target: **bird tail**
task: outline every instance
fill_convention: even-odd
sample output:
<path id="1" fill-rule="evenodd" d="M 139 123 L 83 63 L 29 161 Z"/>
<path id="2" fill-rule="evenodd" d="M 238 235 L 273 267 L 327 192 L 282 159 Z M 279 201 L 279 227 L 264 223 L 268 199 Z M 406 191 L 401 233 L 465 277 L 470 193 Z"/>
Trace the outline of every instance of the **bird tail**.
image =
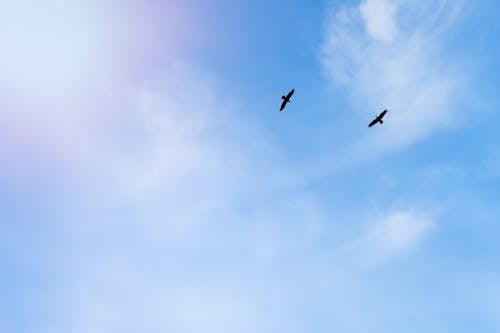
<path id="1" fill-rule="evenodd" d="M 284 100 L 286 97 L 283 95 L 281 98 Z"/>
<path id="2" fill-rule="evenodd" d="M 379 120 L 380 124 L 383 124 L 384 123 L 383 120 Z"/>

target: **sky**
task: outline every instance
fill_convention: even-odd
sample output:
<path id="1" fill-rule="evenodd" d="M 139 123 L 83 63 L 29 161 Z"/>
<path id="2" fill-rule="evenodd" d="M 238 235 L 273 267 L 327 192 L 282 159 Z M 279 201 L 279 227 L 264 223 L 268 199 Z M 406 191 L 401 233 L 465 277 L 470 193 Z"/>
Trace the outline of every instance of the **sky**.
<path id="1" fill-rule="evenodd" d="M 14 0 L 0 2 L 0 296 L 0 331 L 51 333 L 146 332 L 150 333 L 339 332 L 347 333 L 446 332 L 498 332 L 500 328 L 500 224 L 500 155 L 498 144 L 500 63 L 498 3 L 492 0 L 348 0 L 342 1 L 116 0 Z M 279 113 L 280 97 L 295 87 L 295 94 L 284 112 Z M 368 123 L 383 109 L 390 109 L 383 124 L 368 128 Z"/>

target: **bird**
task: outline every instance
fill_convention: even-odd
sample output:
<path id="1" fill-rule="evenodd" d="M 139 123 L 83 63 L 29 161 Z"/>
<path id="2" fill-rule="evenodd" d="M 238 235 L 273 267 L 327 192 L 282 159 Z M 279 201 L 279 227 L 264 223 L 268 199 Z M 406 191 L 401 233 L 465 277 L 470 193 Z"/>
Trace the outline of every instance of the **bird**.
<path id="1" fill-rule="evenodd" d="M 290 101 L 291 96 L 294 94 L 294 89 L 292 89 L 285 97 L 284 95 L 281 97 L 283 101 L 280 108 L 280 112 L 282 112 L 284 109 L 287 103 L 291 102 Z"/>
<path id="2" fill-rule="evenodd" d="M 382 120 L 385 115 L 388 111 L 389 110 L 385 109 L 367 126 L 370 127 L 371 127 L 377 123 L 383 124 L 383 120 Z"/>

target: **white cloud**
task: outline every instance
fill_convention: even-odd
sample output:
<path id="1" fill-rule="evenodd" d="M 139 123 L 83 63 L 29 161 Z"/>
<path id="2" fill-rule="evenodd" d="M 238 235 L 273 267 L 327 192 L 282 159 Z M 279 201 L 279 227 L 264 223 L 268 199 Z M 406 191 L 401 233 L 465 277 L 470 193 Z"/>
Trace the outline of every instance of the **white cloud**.
<path id="1" fill-rule="evenodd" d="M 179 292 L 172 298 L 170 298 L 171 303 L 165 310 L 166 320 L 170 329 L 175 332 L 191 332 L 195 333 L 201 331 L 208 332 L 254 332 L 258 327 L 259 322 L 262 315 L 256 305 L 249 301 L 253 298 L 249 291 L 243 292 L 235 292 L 230 285 L 226 285 L 214 288 L 195 288 Z"/>
<path id="2" fill-rule="evenodd" d="M 416 213 L 414 209 L 409 209 L 405 210 L 396 210 L 385 214 L 384 216 L 368 221 L 367 227 L 358 238 L 347 246 L 363 263 L 365 261 L 370 264 L 379 264 L 398 256 L 410 252 L 418 246 L 435 226 L 433 219 L 428 216 L 422 214 Z"/>
<path id="3" fill-rule="evenodd" d="M 85 262 L 73 284 L 64 290 L 63 303 L 64 309 L 59 309 L 58 313 L 65 313 L 64 320 L 58 321 L 57 331 L 62 332 L 69 330 L 73 332 L 135 332 L 139 330 L 145 330 L 149 332 L 162 332 L 166 331 L 179 332 L 250 332 L 258 326 L 263 311 L 257 307 L 259 291 L 255 288 L 246 291 L 239 283 L 220 277 L 218 281 L 211 280 L 210 273 L 205 272 L 203 276 L 196 277 L 187 272 L 179 271 L 171 261 L 158 260 L 155 267 L 148 267 L 136 259 L 119 255 L 110 260 L 110 252 L 101 252 L 105 259 L 101 262 Z"/>
<path id="4" fill-rule="evenodd" d="M 163 331 L 188 332 L 239 332 L 262 331 L 261 327 L 272 326 L 277 320 L 273 315 L 276 304 L 274 290 L 268 286 L 274 278 L 261 276 L 284 258 L 288 258 L 318 234 L 321 212 L 315 196 L 295 189 L 294 175 L 282 168 L 279 156 L 256 125 L 238 113 L 227 98 L 221 96 L 219 84 L 210 73 L 185 63 L 174 62 L 167 66 L 159 78 L 143 86 L 131 99 L 132 103 L 113 115 L 119 126 L 112 125 L 90 170 L 80 175 L 85 179 L 85 189 L 92 194 L 82 196 L 82 189 L 63 206 L 70 207 L 64 227 L 71 244 L 69 252 L 70 261 L 78 264 L 73 275 L 61 289 L 66 323 L 60 325 L 60 331 L 93 332 L 103 331 L 136 331 L 146 326 L 149 332 Z M 252 277 L 260 277 L 263 283 L 255 284 Z"/>
<path id="5" fill-rule="evenodd" d="M 226 98 L 221 97 L 217 80 L 207 72 L 184 63 L 174 63 L 165 69 L 160 78 L 145 85 L 131 98 L 132 105 L 113 115 L 120 126 L 110 132 L 94 165 L 85 178 L 94 189 L 92 197 L 73 203 L 65 229 L 70 240 L 69 261 L 78 264 L 71 269 L 74 273 L 61 289 L 62 307 L 57 312 L 67 314 L 65 322 L 52 331 L 97 332 L 102 330 L 128 332 L 146 328 L 150 332 L 166 331 L 185 332 L 227 332 L 274 331 L 276 327 L 290 327 L 298 320 L 289 316 L 287 309 L 297 309 L 297 286 L 309 297 L 320 294 L 316 285 L 331 277 L 337 281 L 331 285 L 321 285 L 334 294 L 344 286 L 338 276 L 354 274 L 351 266 L 338 265 L 332 274 L 330 255 L 341 242 L 332 231 L 334 222 L 324 216 L 322 206 L 313 193 L 306 193 L 293 187 L 300 175 L 287 173 L 275 151 L 255 124 L 240 117 Z M 377 252 L 377 257 L 365 260 L 385 260 L 416 246 L 430 228 L 421 216 L 410 211 L 396 211 L 379 220 L 355 242 L 355 251 L 349 253 L 348 259 L 362 260 Z M 317 239 L 325 243 L 317 248 Z"/>
<path id="6" fill-rule="evenodd" d="M 374 39 L 388 42 L 392 41 L 398 32 L 395 14 L 396 15 L 398 5 L 396 1 L 386 0 L 365 0 L 360 6 L 360 11 L 365 23 L 368 34 Z"/>
<path id="7" fill-rule="evenodd" d="M 59 315 L 49 331 L 54 332 L 234 332 L 303 331 L 318 318 L 332 325 L 330 301 L 338 305 L 336 311 L 339 321 L 345 320 L 345 304 L 349 302 L 357 315 L 359 305 L 353 298 L 360 286 L 356 283 L 344 285 L 338 278 L 350 270 L 349 266 L 331 267 L 331 254 L 341 242 L 332 230 L 334 222 L 324 217 L 321 204 L 313 194 L 293 188 L 306 176 L 289 173 L 259 127 L 233 110 L 232 102 L 221 96 L 217 80 L 205 71 L 184 63 L 172 63 L 156 78 L 136 91 L 129 91 L 131 98 L 109 107 L 120 112 L 107 111 L 105 123 L 89 153 L 88 170 L 77 169 L 91 194 L 79 192 L 60 205 L 68 208 L 62 230 L 68 238 L 63 270 L 68 274 L 54 292 L 59 295 L 60 303 L 47 312 Z M 390 14 L 391 23 L 382 23 L 383 14 L 366 4 L 365 17 L 370 36 L 366 37 L 363 26 L 352 35 L 342 25 L 338 31 L 347 42 L 340 63 L 354 66 L 335 73 L 341 75 L 344 83 L 352 87 L 363 81 L 362 89 L 353 92 L 375 100 L 375 95 L 365 93 L 371 81 L 389 97 L 395 81 L 403 80 L 402 85 L 420 85 L 420 81 L 400 78 L 398 72 L 430 59 L 420 59 L 423 47 L 416 45 L 414 53 L 393 55 L 394 66 L 384 58 L 385 48 L 377 43 L 396 43 L 400 35 L 395 12 Z M 365 258 L 379 262 L 409 251 L 419 245 L 434 225 L 433 220 L 412 210 L 396 210 L 372 222 L 352 245 L 349 259 Z M 364 38 L 370 38 L 375 55 L 366 69 L 362 65 Z M 351 24 L 353 15 L 359 15 L 357 8 L 339 14 L 346 24 Z M 392 78 L 387 87 L 375 77 L 379 70 Z M 356 315 L 352 317 L 353 326 L 364 326 Z M 427 91 L 421 87 L 419 93 L 425 100 Z M 79 118 L 74 120 L 75 128 L 80 128 Z M 93 136 L 85 130 L 84 138 Z"/>
<path id="8" fill-rule="evenodd" d="M 399 149 L 425 137 L 437 130 L 459 122 L 460 99 L 464 90 L 465 74 L 459 74 L 453 55 L 445 53 L 442 48 L 444 32 L 451 26 L 458 16 L 461 5 L 460 1 L 449 2 L 445 1 L 395 1 L 367 0 L 356 6 L 332 10 L 327 23 L 326 38 L 322 48 L 321 59 L 327 74 L 335 83 L 344 88 L 363 120 L 367 123 L 384 108 L 389 108 L 389 113 L 383 131 L 371 130 L 370 137 L 362 138 L 359 143 L 348 150 L 374 151 L 376 152 Z"/>
<path id="9" fill-rule="evenodd" d="M 409 250 L 418 244 L 431 228 L 434 224 L 433 221 L 426 217 L 419 216 L 414 211 L 397 211 L 389 214 L 379 223 L 370 236 L 386 254 L 392 254 L 401 251 Z"/>

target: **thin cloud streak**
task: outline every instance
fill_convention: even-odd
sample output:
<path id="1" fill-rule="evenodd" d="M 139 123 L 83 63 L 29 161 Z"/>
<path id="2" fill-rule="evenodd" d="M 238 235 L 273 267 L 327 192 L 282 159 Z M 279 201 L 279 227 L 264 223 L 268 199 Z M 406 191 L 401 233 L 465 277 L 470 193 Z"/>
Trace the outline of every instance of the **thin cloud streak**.
<path id="1" fill-rule="evenodd" d="M 458 18 L 462 7 L 461 1 L 450 2 L 444 1 L 405 2 L 374 0 L 365 0 L 358 5 L 331 9 L 326 25 L 325 40 L 321 48 L 320 58 L 328 78 L 346 92 L 356 112 L 352 117 L 357 121 L 365 121 L 368 125 L 369 119 L 385 108 L 389 109 L 385 124 L 379 128 L 366 131 L 357 142 L 352 143 L 343 151 L 335 155 L 342 157 L 334 160 L 320 155 L 309 167 L 313 175 L 332 172 L 376 158 L 387 153 L 399 151 L 443 129 L 460 124 L 462 102 L 459 96 L 464 96 L 466 77 L 457 71 L 458 64 L 454 62 L 453 56 L 442 51 L 444 35 Z M 392 9 L 388 11 L 379 11 L 380 4 Z"/>

